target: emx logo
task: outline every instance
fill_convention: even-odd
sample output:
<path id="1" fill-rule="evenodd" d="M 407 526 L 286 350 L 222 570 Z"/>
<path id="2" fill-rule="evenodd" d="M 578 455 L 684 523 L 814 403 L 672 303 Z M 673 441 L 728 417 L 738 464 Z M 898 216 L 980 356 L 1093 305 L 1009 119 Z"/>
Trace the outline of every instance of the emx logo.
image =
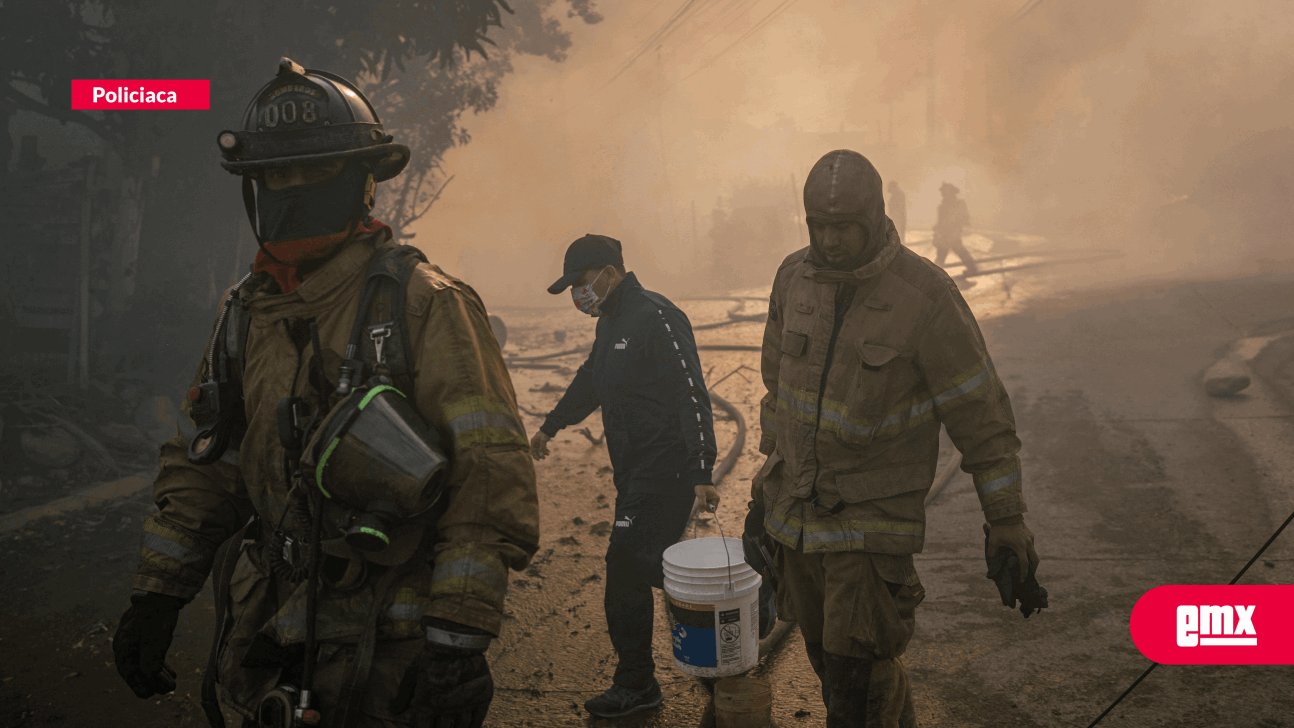
<path id="1" fill-rule="evenodd" d="M 1172 585 L 1158 587 L 1146 593 L 1132 609 L 1130 628 L 1134 644 L 1148 659 L 1165 664 L 1294 664 L 1294 585 L 1195 586 Z"/>
<path id="2" fill-rule="evenodd" d="M 1209 605 L 1182 605 L 1177 608 L 1177 646 L 1182 647 L 1213 646 L 1257 646 L 1258 642 L 1252 620 L 1257 605 L 1233 605 Z"/>

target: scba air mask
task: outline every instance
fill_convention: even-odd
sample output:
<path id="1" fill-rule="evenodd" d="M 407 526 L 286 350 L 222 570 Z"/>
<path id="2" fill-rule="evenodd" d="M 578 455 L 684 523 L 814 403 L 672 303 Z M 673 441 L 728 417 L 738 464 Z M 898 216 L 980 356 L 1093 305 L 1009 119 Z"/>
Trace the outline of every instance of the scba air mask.
<path id="1" fill-rule="evenodd" d="M 389 548 L 396 530 L 433 507 L 443 492 L 449 459 L 443 451 L 438 433 L 423 420 L 403 393 L 387 377 L 378 375 L 345 396 L 324 418 L 305 447 L 301 463 L 323 495 L 333 502 L 353 510 L 344 527 L 346 545 L 365 554 L 378 554 Z"/>
<path id="2" fill-rule="evenodd" d="M 594 286 L 606 269 L 602 270 L 594 280 L 588 284 L 580 286 L 571 286 L 571 292 L 572 298 L 577 309 L 590 316 L 597 317 L 601 315 L 600 304 L 605 301 L 605 297 L 598 296 L 594 290 Z"/>

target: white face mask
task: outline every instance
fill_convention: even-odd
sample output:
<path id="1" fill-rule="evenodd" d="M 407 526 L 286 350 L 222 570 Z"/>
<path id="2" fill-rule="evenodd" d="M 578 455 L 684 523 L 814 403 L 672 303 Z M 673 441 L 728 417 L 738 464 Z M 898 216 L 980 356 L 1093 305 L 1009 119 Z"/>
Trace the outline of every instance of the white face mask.
<path id="1" fill-rule="evenodd" d="M 570 290 L 574 304 L 580 311 L 593 317 L 601 316 L 599 305 L 606 299 L 597 295 L 594 290 L 594 285 L 600 278 L 605 269 L 602 270 L 594 280 L 588 284 L 580 286 L 572 286 Z"/>

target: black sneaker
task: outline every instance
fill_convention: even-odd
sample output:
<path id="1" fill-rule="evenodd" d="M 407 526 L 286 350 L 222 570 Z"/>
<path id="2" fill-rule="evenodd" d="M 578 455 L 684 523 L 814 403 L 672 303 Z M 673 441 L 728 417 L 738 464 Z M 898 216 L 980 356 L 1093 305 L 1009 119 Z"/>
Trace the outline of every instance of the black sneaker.
<path id="1" fill-rule="evenodd" d="M 654 679 L 648 688 L 635 690 L 618 685 L 614 685 L 604 693 L 587 701 L 584 707 L 592 715 L 604 718 L 616 718 L 628 715 L 639 711 L 652 709 L 662 704 L 663 697 L 658 683 Z"/>

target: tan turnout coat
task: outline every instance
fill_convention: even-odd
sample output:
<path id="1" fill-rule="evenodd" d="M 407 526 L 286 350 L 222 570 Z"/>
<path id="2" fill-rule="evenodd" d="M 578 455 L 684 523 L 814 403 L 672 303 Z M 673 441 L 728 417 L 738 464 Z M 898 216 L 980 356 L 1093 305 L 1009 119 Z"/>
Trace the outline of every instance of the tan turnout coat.
<path id="1" fill-rule="evenodd" d="M 761 452 L 770 456 L 753 484 L 752 496 L 766 505 L 766 529 L 775 539 L 793 549 L 802 542 L 804 552 L 851 551 L 905 554 L 921 552 L 925 529 L 924 499 L 936 472 L 940 422 L 964 456 L 962 469 L 971 474 L 986 518 L 993 520 L 1024 513 L 1018 441 L 1008 396 L 995 371 L 976 321 L 953 281 L 940 268 L 901 245 L 892 225 L 888 225 L 888 242 L 872 261 L 853 271 L 834 271 L 816 265 L 808 247 L 788 256 L 776 274 L 762 349 L 762 374 L 767 391 L 761 406 Z M 835 316 L 835 294 L 842 281 L 853 282 L 859 287 L 842 325 L 824 385 L 820 388 Z"/>
<path id="2" fill-rule="evenodd" d="M 452 443 L 449 489 L 435 527 L 437 536 L 383 594 L 375 594 L 372 577 L 364 587 L 341 594 L 322 588 L 319 600 L 320 681 L 329 679 L 328 656 L 354 648 L 372 601 L 380 600 L 379 641 L 402 641 L 394 664 L 382 663 L 392 649 L 379 648 L 373 673 L 396 677 L 419 648 L 422 616 L 428 615 L 498 634 L 501 627 L 508 569 L 523 569 L 538 546 L 538 511 L 535 477 L 511 382 L 482 303 L 470 287 L 432 265 L 419 264 L 408 285 L 406 303 L 417 409 Z M 265 277 L 251 279 L 240 293 L 251 312 L 244 383 L 248 431 L 218 463 L 195 467 L 185 456 L 190 437 L 182 433 L 163 446 L 153 495 L 160 511 L 145 522 L 136 588 L 184 598 L 196 596 L 209 575 L 217 548 L 254 514 L 271 530 L 283 515 L 289 486 L 274 410 L 279 399 L 292 395 L 314 398 L 308 367 L 313 351 L 307 341 L 300 349 L 289 332 L 294 323 L 314 318 L 318 324 L 325 372 L 335 382 L 358 307 L 369 261 L 377 246 L 391 244 L 376 234 L 351 243 L 292 292 L 284 295 Z M 226 636 L 219 673 L 223 700 L 246 714 L 277 674 L 239 668 L 242 653 L 258 631 L 284 646 L 304 640 L 304 589 L 273 577 L 252 549 L 239 558 L 230 588 L 232 629 Z M 369 710 L 381 714 L 387 709 L 375 698 Z M 320 685 L 325 700 L 330 688 Z"/>

